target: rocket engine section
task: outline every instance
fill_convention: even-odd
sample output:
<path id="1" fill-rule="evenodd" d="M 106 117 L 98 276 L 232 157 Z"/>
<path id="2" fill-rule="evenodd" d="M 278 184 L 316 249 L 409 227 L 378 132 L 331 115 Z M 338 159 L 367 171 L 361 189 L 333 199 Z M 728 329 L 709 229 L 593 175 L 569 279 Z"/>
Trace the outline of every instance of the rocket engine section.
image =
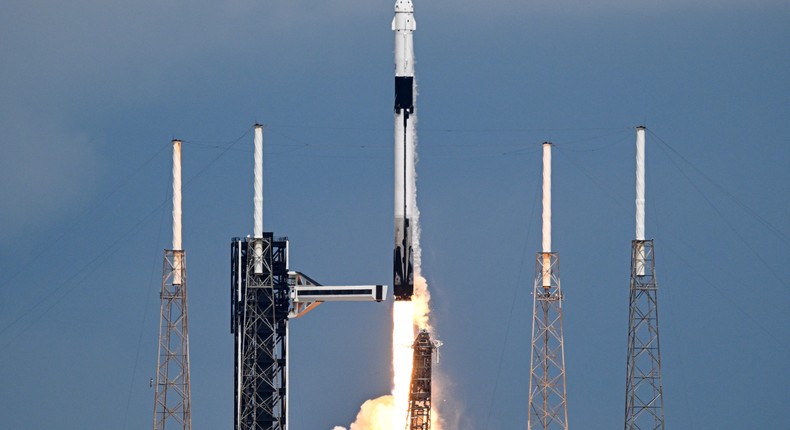
<path id="1" fill-rule="evenodd" d="M 413 262 L 409 223 L 409 219 L 402 219 L 402 225 L 396 225 L 396 246 L 394 252 L 394 276 L 393 280 L 395 300 L 402 301 L 410 301 L 414 292 Z"/>

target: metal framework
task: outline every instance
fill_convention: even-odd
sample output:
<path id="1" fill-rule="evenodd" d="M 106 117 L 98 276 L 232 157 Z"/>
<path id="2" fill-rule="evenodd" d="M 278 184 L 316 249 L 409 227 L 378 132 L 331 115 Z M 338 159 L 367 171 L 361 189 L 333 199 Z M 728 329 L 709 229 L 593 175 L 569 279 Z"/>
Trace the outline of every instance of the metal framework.
<path id="1" fill-rule="evenodd" d="M 661 377 L 661 364 L 659 343 L 657 287 L 655 276 L 655 268 L 653 240 L 633 240 L 632 245 L 630 287 L 628 343 L 626 389 L 625 422 L 625 430 L 664 429 L 663 399 Z"/>
<path id="2" fill-rule="evenodd" d="M 181 250 L 164 250 L 163 276 L 161 292 L 160 325 L 154 417 L 154 430 L 191 430 L 190 374 L 189 369 L 189 356 L 186 267 L 185 252 Z"/>
<path id="3" fill-rule="evenodd" d="M 538 252 L 536 260 L 536 271 L 533 295 L 533 319 L 531 349 L 528 429 L 568 429 L 566 391 L 566 383 L 562 321 L 562 305 L 563 295 L 560 288 L 559 257 L 556 252 Z"/>
<path id="4" fill-rule="evenodd" d="M 409 430 L 429 430 L 430 426 L 432 370 L 432 361 L 433 351 L 436 347 L 435 343 L 431 340 L 430 333 L 426 330 L 421 330 L 418 334 L 413 345 L 413 371 L 410 385 L 409 398 L 409 409 L 410 423 Z"/>
<path id="5" fill-rule="evenodd" d="M 232 331 L 235 335 L 235 430 L 282 430 L 286 428 L 287 386 L 287 323 L 289 308 L 289 292 L 287 262 L 287 239 L 274 239 L 272 233 L 264 233 L 262 238 L 234 239 L 232 243 Z M 256 274 L 256 262 L 261 270 Z M 261 252 L 256 255 L 256 244 Z"/>

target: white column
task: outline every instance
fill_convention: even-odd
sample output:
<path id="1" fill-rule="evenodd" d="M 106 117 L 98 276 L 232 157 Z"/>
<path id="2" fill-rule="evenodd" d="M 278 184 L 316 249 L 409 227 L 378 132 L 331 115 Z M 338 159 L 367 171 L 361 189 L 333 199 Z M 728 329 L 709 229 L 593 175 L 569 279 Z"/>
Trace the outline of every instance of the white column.
<path id="1" fill-rule="evenodd" d="M 172 215 L 173 219 L 172 226 L 172 250 L 182 250 L 182 206 L 181 183 L 181 146 L 182 142 L 179 140 L 172 140 L 173 147 L 172 170 L 173 204 Z"/>
<path id="2" fill-rule="evenodd" d="M 263 227 L 263 126 L 256 123 L 254 134 L 254 227 L 253 231 L 254 245 L 254 274 L 261 274 L 263 269 L 262 259 L 263 245 L 262 247 Z"/>
<path id="3" fill-rule="evenodd" d="M 645 241 L 645 127 L 640 126 L 635 130 L 637 131 L 636 142 L 636 202 L 636 226 L 635 237 L 637 241 Z M 645 262 L 644 247 L 642 243 L 637 243 L 635 268 L 637 276 L 645 276 Z"/>
<path id="4" fill-rule="evenodd" d="M 542 234 L 543 270 L 543 287 L 548 289 L 551 285 L 551 259 L 550 255 L 551 251 L 551 160 L 551 148 L 552 144 L 548 142 L 543 142 L 543 193 Z"/>
<path id="5" fill-rule="evenodd" d="M 636 240 L 645 240 L 645 127 L 637 127 L 636 148 Z"/>
<path id="6" fill-rule="evenodd" d="M 182 186 L 181 163 L 181 149 L 182 141 L 173 139 L 172 142 L 173 147 L 172 168 L 172 196 L 173 200 L 172 215 L 172 251 L 182 251 L 182 197 L 181 190 Z M 182 253 L 174 253 L 173 268 L 173 283 L 179 286 L 182 282 L 182 274 L 183 268 L 182 257 Z"/>

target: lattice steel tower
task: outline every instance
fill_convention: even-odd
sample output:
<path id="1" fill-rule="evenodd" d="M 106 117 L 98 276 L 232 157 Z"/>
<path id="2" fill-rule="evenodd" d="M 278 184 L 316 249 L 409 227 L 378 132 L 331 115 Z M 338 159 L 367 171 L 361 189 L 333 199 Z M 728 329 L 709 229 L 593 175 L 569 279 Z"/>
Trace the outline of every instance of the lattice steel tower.
<path id="1" fill-rule="evenodd" d="M 637 127 L 636 152 L 636 238 L 632 243 L 630 285 L 625 415 L 625 430 L 664 429 L 663 397 L 661 378 L 661 364 L 659 342 L 658 305 L 653 240 L 645 240 L 645 127 Z"/>
<path id="2" fill-rule="evenodd" d="M 422 329 L 418 334 L 413 345 L 413 369 L 409 394 L 409 430 L 430 430 L 431 424 L 431 396 L 432 374 L 432 363 L 433 351 L 437 346 L 431 339 L 429 331 Z"/>
<path id="3" fill-rule="evenodd" d="M 545 142 L 543 146 L 543 211 L 542 252 L 537 253 L 535 279 L 533 293 L 533 319 L 531 348 L 528 429 L 568 429 L 564 345 L 562 325 L 562 305 L 563 296 L 560 286 L 559 255 L 551 250 L 551 143 Z"/>
<path id="4" fill-rule="evenodd" d="M 287 324 L 289 309 L 289 292 L 287 262 L 287 239 L 275 239 L 272 233 L 261 233 L 260 237 L 241 239 L 237 238 L 232 241 L 233 276 L 236 287 L 232 289 L 232 331 L 235 335 L 235 426 L 236 430 L 282 430 L 287 428 Z"/>
<path id="5" fill-rule="evenodd" d="M 181 141 L 173 140 L 173 236 L 172 249 L 164 251 L 163 275 L 161 293 L 160 326 L 153 430 L 191 430 L 191 413 L 189 356 L 186 267 L 185 253 L 182 248 L 181 223 Z"/>

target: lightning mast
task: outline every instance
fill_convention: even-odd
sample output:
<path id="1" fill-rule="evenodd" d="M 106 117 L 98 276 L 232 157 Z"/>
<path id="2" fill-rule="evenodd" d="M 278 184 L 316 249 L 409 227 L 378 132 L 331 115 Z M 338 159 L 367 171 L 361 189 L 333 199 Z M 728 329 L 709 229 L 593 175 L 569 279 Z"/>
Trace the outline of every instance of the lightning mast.
<path id="1" fill-rule="evenodd" d="M 173 198 L 172 249 L 164 250 L 163 274 L 161 291 L 160 324 L 154 417 L 153 430 L 191 430 L 191 416 L 187 292 L 185 252 L 182 247 L 181 222 L 182 213 L 181 206 L 181 141 L 173 139 Z"/>
<path id="2" fill-rule="evenodd" d="M 542 252 L 537 252 L 533 300 L 533 318 L 531 348 L 528 429 L 568 429 L 566 393 L 566 383 L 562 321 L 562 305 L 563 295 L 560 288 L 559 255 L 551 250 L 551 143 L 543 142 L 543 203 Z"/>
<path id="3" fill-rule="evenodd" d="M 630 287 L 626 390 L 625 425 L 626 430 L 664 429 L 663 399 L 661 377 L 661 366 L 659 342 L 657 286 L 655 273 L 653 240 L 645 240 L 645 127 L 639 126 L 637 130 L 636 147 L 636 239 L 632 241 Z"/>

